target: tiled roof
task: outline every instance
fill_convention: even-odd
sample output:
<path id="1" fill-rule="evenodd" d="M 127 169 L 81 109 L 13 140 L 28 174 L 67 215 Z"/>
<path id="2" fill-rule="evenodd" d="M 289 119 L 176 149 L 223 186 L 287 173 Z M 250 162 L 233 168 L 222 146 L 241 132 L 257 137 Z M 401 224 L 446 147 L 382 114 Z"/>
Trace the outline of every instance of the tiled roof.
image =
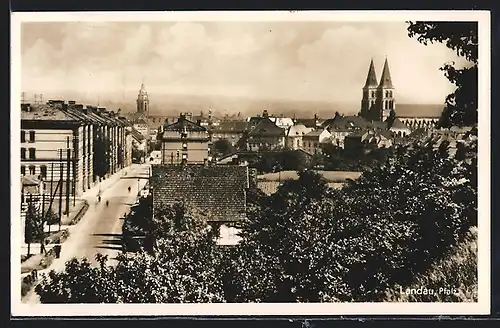
<path id="1" fill-rule="evenodd" d="M 232 221 L 241 219 L 245 217 L 246 203 L 246 189 L 249 183 L 249 172 L 247 167 L 230 165 L 218 166 L 184 165 L 167 165 L 165 166 L 153 166 L 152 171 L 151 183 L 153 190 L 153 203 L 155 208 L 164 204 L 172 204 L 178 201 L 184 201 L 188 207 L 206 214 L 209 221 Z"/>
<path id="2" fill-rule="evenodd" d="M 277 127 L 269 118 L 264 118 L 250 131 L 249 135 L 252 137 L 259 137 L 280 136 L 284 136 L 285 132 L 282 128 Z"/>
<path id="3" fill-rule="evenodd" d="M 296 124 L 302 124 L 307 127 L 310 128 L 315 128 L 317 125 L 317 121 L 314 119 L 296 119 Z"/>
<path id="4" fill-rule="evenodd" d="M 220 132 L 244 132 L 247 128 L 248 123 L 244 121 L 220 121 L 219 125 L 211 127 L 210 130 Z"/>
<path id="5" fill-rule="evenodd" d="M 364 129 L 372 127 L 374 122 L 370 122 L 359 116 L 335 116 L 335 117 L 324 122 L 322 126 L 327 127 L 331 130 L 348 131 L 359 129 Z"/>
<path id="6" fill-rule="evenodd" d="M 398 129 L 408 129 L 408 127 L 403 123 L 398 119 L 400 118 L 396 118 L 393 123 L 392 122 L 391 128 Z"/>
<path id="7" fill-rule="evenodd" d="M 314 130 L 312 131 L 311 131 L 304 135 L 304 137 L 318 137 L 322 134 L 324 130 Z"/>
<path id="8" fill-rule="evenodd" d="M 287 132 L 287 136 L 293 137 L 296 136 L 301 136 L 311 131 L 311 128 L 307 128 L 304 124 L 297 124 L 288 128 Z"/>
<path id="9" fill-rule="evenodd" d="M 30 111 L 21 110 L 21 120 L 35 120 L 58 121 L 75 122 L 79 120 L 70 114 L 55 106 L 47 104 L 29 104 Z"/>
<path id="10" fill-rule="evenodd" d="M 129 131 L 133 138 L 137 140 L 137 141 L 141 141 L 145 139 L 145 137 L 138 131 L 135 128 L 131 127 Z"/>
<path id="11" fill-rule="evenodd" d="M 180 117 L 177 122 L 170 124 L 165 125 L 164 127 L 164 131 L 176 131 L 180 132 L 185 130 L 191 132 L 200 132 L 207 131 L 207 129 L 206 128 L 199 125 L 182 117 Z"/>

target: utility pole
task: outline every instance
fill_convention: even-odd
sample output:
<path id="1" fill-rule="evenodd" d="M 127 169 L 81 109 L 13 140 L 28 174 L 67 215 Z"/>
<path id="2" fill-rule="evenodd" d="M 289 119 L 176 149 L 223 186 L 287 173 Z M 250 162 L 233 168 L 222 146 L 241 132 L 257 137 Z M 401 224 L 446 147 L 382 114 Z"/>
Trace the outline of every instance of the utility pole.
<path id="1" fill-rule="evenodd" d="M 71 150 L 69 147 L 69 135 L 67 138 L 66 161 L 67 163 L 66 178 L 66 204 L 65 211 L 66 209 L 66 214 L 69 218 L 70 197 L 70 170 Z"/>
<path id="2" fill-rule="evenodd" d="M 59 192 L 59 209 L 58 207 L 59 213 L 59 231 L 60 231 L 62 216 L 62 187 L 63 179 L 62 181 L 63 175 L 63 164 L 62 157 L 63 149 L 59 149 L 59 163 L 60 167 Z"/>
<path id="3" fill-rule="evenodd" d="M 75 135 L 73 138 L 73 181 L 72 185 L 73 197 L 73 206 L 76 206 L 76 152 L 78 148 L 77 145 L 77 139 Z"/>
<path id="4" fill-rule="evenodd" d="M 52 162 L 51 165 L 51 171 L 50 188 L 50 195 L 51 199 L 49 209 L 47 210 L 51 210 L 52 201 L 53 193 L 53 178 L 54 166 L 54 162 Z M 49 234 L 51 230 L 51 224 L 49 224 Z"/>

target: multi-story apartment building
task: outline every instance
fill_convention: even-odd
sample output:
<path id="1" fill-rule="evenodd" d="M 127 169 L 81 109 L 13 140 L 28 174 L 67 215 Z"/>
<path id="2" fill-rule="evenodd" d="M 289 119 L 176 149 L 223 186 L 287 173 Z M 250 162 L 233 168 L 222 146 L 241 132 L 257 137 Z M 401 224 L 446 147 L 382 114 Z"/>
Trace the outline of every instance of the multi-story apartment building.
<path id="1" fill-rule="evenodd" d="M 205 164 L 209 159 L 209 135 L 207 129 L 193 122 L 188 120 L 184 114 L 181 114 L 177 122 L 170 124 L 164 126 L 162 138 L 162 164 L 179 164 L 183 163 L 188 164 Z"/>
<path id="2" fill-rule="evenodd" d="M 21 174 L 40 178 L 45 182 L 46 190 L 54 189 L 60 181 L 64 193 L 68 190 L 70 194 L 79 195 L 84 191 L 92 187 L 99 179 L 95 171 L 95 162 L 94 143 L 100 135 L 109 140 L 109 146 L 104 155 L 109 165 L 106 175 L 113 174 L 119 169 L 125 167 L 124 149 L 125 145 L 125 137 L 124 124 L 116 118 L 114 113 L 88 106 L 79 105 L 72 101 L 65 103 L 61 100 L 48 101 L 47 104 L 22 104 L 21 109 Z"/>

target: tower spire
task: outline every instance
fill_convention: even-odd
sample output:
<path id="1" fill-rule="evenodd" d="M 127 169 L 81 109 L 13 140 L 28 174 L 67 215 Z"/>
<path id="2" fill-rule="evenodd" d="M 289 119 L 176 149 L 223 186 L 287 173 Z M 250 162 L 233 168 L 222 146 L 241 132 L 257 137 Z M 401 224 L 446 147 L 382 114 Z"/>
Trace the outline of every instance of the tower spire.
<path id="1" fill-rule="evenodd" d="M 365 86 L 365 88 L 374 87 L 375 87 L 378 85 L 377 81 L 376 74 L 374 66 L 373 59 L 371 59 L 369 70 L 366 81 Z"/>
<path id="2" fill-rule="evenodd" d="M 387 56 L 386 57 L 381 78 L 379 86 L 381 88 L 393 88 L 390 72 L 389 67 Z"/>

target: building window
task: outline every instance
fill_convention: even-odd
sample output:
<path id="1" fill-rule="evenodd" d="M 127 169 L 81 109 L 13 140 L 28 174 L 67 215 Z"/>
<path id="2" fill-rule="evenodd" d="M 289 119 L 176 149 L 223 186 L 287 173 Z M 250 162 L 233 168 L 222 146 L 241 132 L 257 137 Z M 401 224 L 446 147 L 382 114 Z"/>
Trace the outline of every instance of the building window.
<path id="1" fill-rule="evenodd" d="M 26 148 L 21 148 L 21 159 L 26 159 Z"/>
<path id="2" fill-rule="evenodd" d="M 385 96 L 387 99 L 389 96 L 389 91 L 386 91 Z"/>
<path id="3" fill-rule="evenodd" d="M 188 145 L 186 144 L 188 143 L 183 143 L 182 148 L 183 146 L 183 150 L 187 150 Z"/>
<path id="4" fill-rule="evenodd" d="M 35 166 L 31 165 L 30 167 L 29 165 L 29 174 L 31 175 L 35 175 Z"/>
<path id="5" fill-rule="evenodd" d="M 26 142 L 26 138 L 25 131 L 22 130 L 21 133 L 21 143 L 22 143 Z"/>
<path id="6" fill-rule="evenodd" d="M 29 159 L 34 159 L 36 158 L 35 153 L 35 148 L 29 148 Z"/>
<path id="7" fill-rule="evenodd" d="M 46 165 L 42 165 L 41 167 L 40 165 L 40 174 L 41 178 L 46 178 L 47 176 L 47 167 Z"/>
<path id="8" fill-rule="evenodd" d="M 187 154 L 182 154 L 182 160 L 187 160 Z"/>
<path id="9" fill-rule="evenodd" d="M 371 93 L 371 97 L 374 98 L 375 97 L 375 93 L 373 90 Z"/>
<path id="10" fill-rule="evenodd" d="M 35 131 L 29 131 L 29 134 L 30 142 L 35 142 Z"/>
<path id="11" fill-rule="evenodd" d="M 26 173 L 26 167 L 25 166 L 21 166 L 21 174 L 24 176 Z"/>

